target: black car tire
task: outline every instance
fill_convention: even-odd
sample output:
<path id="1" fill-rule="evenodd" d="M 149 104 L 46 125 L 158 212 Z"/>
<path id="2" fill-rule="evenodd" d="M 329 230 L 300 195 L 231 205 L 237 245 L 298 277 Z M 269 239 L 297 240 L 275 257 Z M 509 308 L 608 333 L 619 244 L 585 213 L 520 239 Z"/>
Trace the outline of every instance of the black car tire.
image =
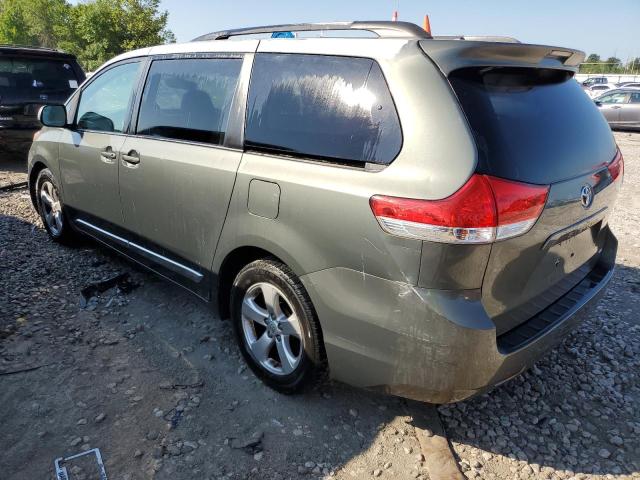
<path id="1" fill-rule="evenodd" d="M 294 393 L 317 383 L 325 369 L 324 350 L 321 331 L 316 314 L 308 294 L 297 276 L 284 264 L 274 259 L 261 259 L 246 265 L 237 275 L 233 283 L 231 293 L 231 317 L 237 342 L 243 356 L 253 372 L 269 386 L 282 393 Z M 261 363 L 251 349 L 247 337 L 247 316 L 243 314 L 243 306 L 248 294 L 257 288 L 268 288 L 272 286 L 285 301 L 279 300 L 283 313 L 280 318 L 286 319 L 285 313 L 291 312 L 290 319 L 295 315 L 299 322 L 300 341 L 298 362 L 291 372 L 285 371 L 284 364 L 280 359 L 280 374 L 273 371 L 278 369 L 276 360 L 268 358 L 266 362 Z M 274 333 L 271 351 L 272 356 L 281 359 L 281 348 L 284 344 L 284 335 L 278 341 L 278 335 Z M 289 335 L 288 345 L 292 345 L 296 339 L 295 335 Z M 268 334 L 268 328 L 264 327 L 261 337 Z M 277 325 L 290 325 L 286 320 Z M 255 302 L 260 302 L 258 297 L 263 294 L 258 293 Z M 261 325 L 253 323 L 256 328 Z"/>
<path id="2" fill-rule="evenodd" d="M 67 245 L 73 245 L 79 240 L 79 234 L 75 232 L 69 223 L 59 192 L 58 183 L 50 170 L 47 167 L 38 173 L 35 187 L 37 208 L 45 229 L 51 238 L 56 242 Z M 56 214 L 59 214 L 59 220 L 55 220 Z M 44 200 L 48 197 L 50 200 Z M 56 205 L 52 205 L 51 201 Z"/>

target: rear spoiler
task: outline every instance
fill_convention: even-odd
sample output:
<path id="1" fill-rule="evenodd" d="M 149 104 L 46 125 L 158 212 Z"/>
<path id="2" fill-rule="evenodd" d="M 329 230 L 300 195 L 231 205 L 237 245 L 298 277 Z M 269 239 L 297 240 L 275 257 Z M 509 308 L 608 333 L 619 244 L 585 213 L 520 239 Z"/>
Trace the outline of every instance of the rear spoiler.
<path id="1" fill-rule="evenodd" d="M 577 72 L 579 64 L 584 61 L 585 55 L 582 51 L 560 47 L 516 43 L 476 41 L 444 40 L 435 39 L 419 41 L 420 47 L 436 64 L 447 77 L 453 71 L 461 68 L 470 67 L 496 66 L 501 67 L 526 67 L 559 69 Z"/>

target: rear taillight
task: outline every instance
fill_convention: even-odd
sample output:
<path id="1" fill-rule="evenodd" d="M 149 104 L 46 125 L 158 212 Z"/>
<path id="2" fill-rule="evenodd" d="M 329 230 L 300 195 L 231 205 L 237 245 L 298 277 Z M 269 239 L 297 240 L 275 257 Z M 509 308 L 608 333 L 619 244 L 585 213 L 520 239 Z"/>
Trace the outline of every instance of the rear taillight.
<path id="1" fill-rule="evenodd" d="M 616 156 L 614 158 L 607 166 L 613 181 L 617 181 L 618 179 L 622 179 L 624 172 L 624 162 L 623 157 L 620 151 L 621 150 L 617 150 Z"/>
<path id="2" fill-rule="evenodd" d="M 535 224 L 545 206 L 549 187 L 510 181 L 475 173 L 464 186 L 452 195 L 442 200 L 421 200 L 375 195 L 370 200 L 370 206 L 383 230 L 393 235 L 445 243 L 488 243 L 524 234 Z"/>

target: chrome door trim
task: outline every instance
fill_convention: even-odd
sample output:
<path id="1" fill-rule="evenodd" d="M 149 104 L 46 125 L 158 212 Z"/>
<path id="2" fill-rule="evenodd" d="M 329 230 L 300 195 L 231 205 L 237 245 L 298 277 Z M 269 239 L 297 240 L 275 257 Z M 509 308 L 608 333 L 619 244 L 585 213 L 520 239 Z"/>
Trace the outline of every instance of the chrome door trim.
<path id="1" fill-rule="evenodd" d="M 139 251 L 144 256 L 152 260 L 158 261 L 167 268 L 177 273 L 181 273 L 190 279 L 195 282 L 200 282 L 204 276 L 200 273 L 182 264 L 150 250 L 133 242 L 129 242 L 129 246 Z"/>
<path id="2" fill-rule="evenodd" d="M 116 241 L 124 246 L 128 246 L 129 242 L 125 239 L 94 225 L 82 219 L 76 219 L 75 222 L 87 227 L 88 227 L 97 232 L 110 238 L 111 239 Z"/>
<path id="3" fill-rule="evenodd" d="M 146 248 L 134 242 L 127 240 L 104 229 L 96 226 L 82 219 L 76 219 L 75 222 L 89 228 L 94 231 L 99 233 L 113 240 L 124 246 L 137 251 L 146 258 L 159 263 L 168 269 L 174 272 L 185 276 L 198 284 L 203 278 L 203 274 L 182 264 Z"/>

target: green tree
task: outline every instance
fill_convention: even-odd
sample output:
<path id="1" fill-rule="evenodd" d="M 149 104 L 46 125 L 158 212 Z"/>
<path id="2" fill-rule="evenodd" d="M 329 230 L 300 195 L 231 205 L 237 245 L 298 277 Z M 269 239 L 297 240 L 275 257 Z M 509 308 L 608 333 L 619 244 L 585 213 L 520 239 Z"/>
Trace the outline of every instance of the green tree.
<path id="1" fill-rule="evenodd" d="M 606 68 L 607 72 L 612 73 L 619 73 L 621 70 L 622 61 L 619 58 L 615 57 L 609 57 L 604 63 L 606 64 Z"/>
<path id="2" fill-rule="evenodd" d="M 602 72 L 603 67 L 601 57 L 597 54 L 593 53 L 588 56 L 583 64 L 581 64 L 579 69 L 580 73 L 598 73 Z"/>
<path id="3" fill-rule="evenodd" d="M 28 45 L 37 43 L 37 39 L 32 36 L 29 31 L 29 26 L 21 0 L 0 0 L 0 43 L 7 43 L 24 44 Z"/>
<path id="4" fill-rule="evenodd" d="M 160 10 L 160 0 L 84 0 L 73 6 L 66 0 L 0 0 L 0 43 L 26 44 L 59 48 L 75 54 L 86 69 L 93 70 L 110 58 L 129 50 L 176 41 L 173 33 L 167 29 L 168 12 Z"/>
<path id="5" fill-rule="evenodd" d="M 630 73 L 636 73 L 636 74 L 640 73 L 640 57 L 636 57 L 627 64 L 626 68 L 629 72 Z"/>
<path id="6" fill-rule="evenodd" d="M 76 46 L 73 51 L 87 69 L 93 70 L 110 58 L 125 51 L 163 43 L 175 42 L 175 38 L 172 32 L 166 28 L 168 13 L 159 11 L 159 0 L 95 0 L 77 5 L 74 20 L 79 39 L 75 40 Z"/>
<path id="7" fill-rule="evenodd" d="M 63 38 L 68 30 L 70 6 L 66 0 L 0 0 L 0 43 L 7 43 L 37 45 L 55 48 L 59 39 Z"/>

